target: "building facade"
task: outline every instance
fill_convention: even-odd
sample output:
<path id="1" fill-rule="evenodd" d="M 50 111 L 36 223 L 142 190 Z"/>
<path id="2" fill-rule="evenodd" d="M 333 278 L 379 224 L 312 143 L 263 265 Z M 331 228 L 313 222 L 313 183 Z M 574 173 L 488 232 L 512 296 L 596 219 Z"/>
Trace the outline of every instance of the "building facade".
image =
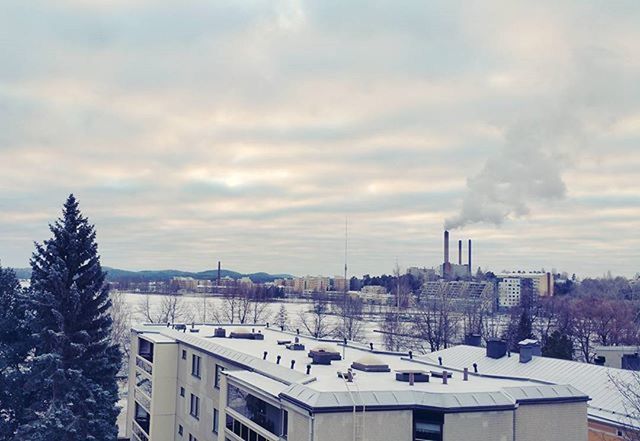
<path id="1" fill-rule="evenodd" d="M 555 386 L 528 381 L 485 378 L 463 370 L 446 371 L 439 365 L 418 360 L 410 355 L 379 351 L 354 343 L 343 344 L 332 341 L 322 341 L 265 327 L 197 326 L 192 327 L 147 325 L 133 329 L 132 335 L 127 424 L 128 436 L 135 441 L 390 441 L 465 440 L 538 441 L 585 441 L 587 430 L 587 395 L 569 386 Z"/>

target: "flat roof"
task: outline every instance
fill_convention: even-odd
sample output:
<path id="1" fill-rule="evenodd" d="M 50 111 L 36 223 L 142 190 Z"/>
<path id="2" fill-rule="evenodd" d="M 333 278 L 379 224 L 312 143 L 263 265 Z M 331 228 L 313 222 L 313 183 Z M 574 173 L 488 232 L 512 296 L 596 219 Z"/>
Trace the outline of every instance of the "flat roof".
<path id="1" fill-rule="evenodd" d="M 590 417 L 600 420 L 629 426 L 640 427 L 640 421 L 633 419 L 629 412 L 624 397 L 612 380 L 616 379 L 620 382 L 634 384 L 636 374 L 631 371 L 567 360 L 557 359 L 539 356 L 534 356 L 528 363 L 520 363 L 518 356 L 504 356 L 498 359 L 486 357 L 486 348 L 460 345 L 419 357 L 424 361 L 433 362 L 442 357 L 443 365 L 452 368 L 458 368 L 477 364 L 479 373 L 507 378 L 517 378 L 545 382 L 549 384 L 561 384 L 570 385 L 588 394 L 591 399 L 588 405 L 588 412 Z"/>
<path id="2" fill-rule="evenodd" d="M 320 340 L 307 336 L 254 325 L 242 326 L 244 333 L 253 328 L 264 336 L 264 340 L 253 340 L 228 337 L 229 333 L 241 327 L 237 325 L 196 325 L 197 333 L 190 332 L 189 328 L 184 332 L 157 325 L 136 327 L 137 332 L 155 333 L 220 357 L 247 369 L 250 373 L 232 373 L 230 377 L 257 386 L 272 394 L 276 392 L 281 397 L 304 407 L 316 409 L 332 409 L 351 406 L 364 404 L 368 407 L 428 407 L 445 409 L 512 408 L 518 403 L 530 402 L 526 397 L 535 397 L 539 402 L 560 400 L 585 401 L 589 398 L 583 393 L 569 386 L 544 385 L 537 381 L 506 378 L 488 378 L 469 373 L 469 380 L 464 382 L 462 370 L 441 367 L 429 360 L 410 359 L 407 354 L 390 352 L 349 341 L 346 347 L 340 342 L 329 340 Z M 431 376 L 430 381 L 425 383 L 417 382 L 413 385 L 396 380 L 396 371 L 412 370 L 441 372 L 446 369 L 452 375 L 444 385 L 442 379 Z M 354 369 L 354 381 L 348 384 L 338 376 L 338 372 L 346 372 L 355 361 L 368 361 L 371 357 L 390 367 L 390 372 L 367 372 Z M 327 365 L 314 365 L 307 352 L 319 346 L 331 348 L 344 357 Z M 305 347 L 305 351 L 292 351 L 277 342 L 284 340 L 294 342 L 296 336 Z M 219 327 L 225 328 L 227 338 L 214 338 L 214 330 Z M 306 374 L 307 366 L 311 364 L 310 374 Z M 280 364 L 276 363 L 277 355 L 281 356 Z M 260 381 L 256 374 L 268 379 Z M 263 361 L 264 351 L 268 354 Z M 294 360 L 294 369 L 290 368 Z"/>

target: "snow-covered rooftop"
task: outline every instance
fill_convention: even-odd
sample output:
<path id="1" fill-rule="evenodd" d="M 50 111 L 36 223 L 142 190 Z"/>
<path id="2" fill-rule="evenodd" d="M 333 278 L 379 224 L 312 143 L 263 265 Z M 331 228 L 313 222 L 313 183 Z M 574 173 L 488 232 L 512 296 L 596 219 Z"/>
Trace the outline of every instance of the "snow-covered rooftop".
<path id="1" fill-rule="evenodd" d="M 442 367 L 430 360 L 409 359 L 408 354 L 394 353 L 375 347 L 373 351 L 366 345 L 350 342 L 345 346 L 340 342 L 317 339 L 261 326 L 245 326 L 245 333 L 253 328 L 265 337 L 261 341 L 229 337 L 230 332 L 237 330 L 238 325 L 220 326 L 226 330 L 226 338 L 214 337 L 215 325 L 199 325 L 197 334 L 188 329 L 184 332 L 157 325 L 148 325 L 136 328 L 138 332 L 159 334 L 223 358 L 251 372 L 230 372 L 229 376 L 241 382 L 309 407 L 318 408 L 353 406 L 353 393 L 357 392 L 357 403 L 369 406 L 413 406 L 417 405 L 442 408 L 453 408 L 512 407 L 529 395 L 541 401 L 550 400 L 586 400 L 585 394 L 569 386 L 540 384 L 540 382 L 505 378 L 488 378 L 470 373 L 468 381 L 464 381 L 462 370 Z M 441 372 L 446 368 L 452 375 L 444 385 L 442 379 L 431 376 L 429 383 L 416 382 L 412 385 L 396 380 L 396 372 L 405 370 L 433 372 Z M 354 383 L 345 384 L 345 379 L 338 377 L 338 372 L 347 372 L 354 361 L 368 360 L 371 355 L 375 356 L 377 364 L 389 365 L 390 372 L 367 372 L 353 369 Z M 332 361 L 330 365 L 313 364 L 308 352 L 317 347 L 338 352 L 343 359 Z M 306 347 L 303 351 L 288 350 L 281 342 L 288 339 L 293 343 L 296 338 Z M 277 355 L 281 355 L 280 364 L 276 363 Z M 310 373 L 305 373 L 311 364 Z M 266 361 L 263 353 L 267 352 Z"/>
<path id="2" fill-rule="evenodd" d="M 624 398 L 611 378 L 617 379 L 622 383 L 634 384 L 635 378 L 633 372 L 619 369 L 572 361 L 536 356 L 526 363 L 521 363 L 518 356 L 504 357 L 497 359 L 487 357 L 485 348 L 461 345 L 438 351 L 419 358 L 424 361 L 432 363 L 442 356 L 443 366 L 450 368 L 462 368 L 477 364 L 479 373 L 507 378 L 519 378 L 549 383 L 570 385 L 587 394 L 591 399 L 588 406 L 588 413 L 593 418 L 640 427 L 640 421 L 630 419 Z"/>

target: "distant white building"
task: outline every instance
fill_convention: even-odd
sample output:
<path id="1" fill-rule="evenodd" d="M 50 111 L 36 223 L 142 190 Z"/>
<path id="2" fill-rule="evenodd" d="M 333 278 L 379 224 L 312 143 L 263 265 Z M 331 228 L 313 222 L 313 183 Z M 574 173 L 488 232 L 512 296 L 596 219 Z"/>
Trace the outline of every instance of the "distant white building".
<path id="1" fill-rule="evenodd" d="M 531 284 L 532 293 L 539 297 L 553 296 L 554 292 L 554 276 L 549 272 L 537 271 L 539 272 L 514 271 L 512 272 L 504 272 L 498 275 L 498 287 L 499 303 L 501 307 L 513 307 L 521 304 L 523 290 L 528 286 L 529 280 Z"/>

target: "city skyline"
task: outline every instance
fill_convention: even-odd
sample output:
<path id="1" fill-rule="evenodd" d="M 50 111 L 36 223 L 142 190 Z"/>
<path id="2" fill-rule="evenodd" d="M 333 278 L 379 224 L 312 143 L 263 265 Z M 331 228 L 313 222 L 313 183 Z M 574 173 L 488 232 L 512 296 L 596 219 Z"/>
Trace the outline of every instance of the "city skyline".
<path id="1" fill-rule="evenodd" d="M 390 273 L 394 266 L 436 266 L 442 264 L 442 230 L 450 225 L 452 241 L 474 240 L 474 270 L 555 269 L 580 276 L 633 275 L 640 271 L 640 147 L 640 29 L 640 6 L 632 2 L 611 4 L 535 4 L 408 2 L 401 8 L 392 3 L 276 2 L 184 2 L 181 9 L 151 1 L 107 2 L 68 0 L 54 4 L 42 2 L 38 8 L 16 2 L 0 6 L 3 69 L 0 76 L 0 257 L 3 266 L 27 267 L 34 241 L 44 241 L 68 193 L 76 194 L 82 210 L 96 226 L 103 265 L 130 270 L 175 268 L 190 271 L 212 269 L 220 259 L 224 267 L 242 272 L 342 275 L 344 266 L 344 219 L 349 221 L 349 275 Z"/>

